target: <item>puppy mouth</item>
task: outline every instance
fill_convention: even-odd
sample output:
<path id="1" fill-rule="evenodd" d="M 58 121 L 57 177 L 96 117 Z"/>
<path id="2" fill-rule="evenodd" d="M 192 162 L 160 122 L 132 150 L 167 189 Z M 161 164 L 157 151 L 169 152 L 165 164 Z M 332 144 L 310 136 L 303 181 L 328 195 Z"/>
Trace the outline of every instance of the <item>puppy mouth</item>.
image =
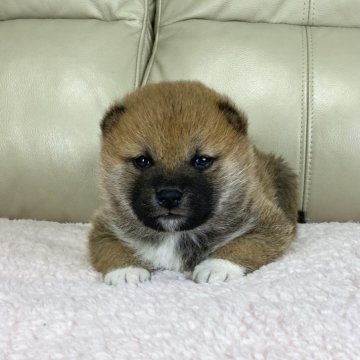
<path id="1" fill-rule="evenodd" d="M 178 217 L 186 217 L 189 215 L 189 211 L 188 211 L 185 209 L 178 207 L 177 208 L 167 209 L 163 208 L 159 208 L 152 212 L 151 216 L 154 218 L 167 217 L 169 216 L 170 218 L 171 216 Z"/>
<path id="2" fill-rule="evenodd" d="M 155 216 L 155 219 L 160 220 L 178 220 L 185 219 L 187 216 L 184 214 L 179 214 L 171 212 L 168 212 L 168 213 Z"/>

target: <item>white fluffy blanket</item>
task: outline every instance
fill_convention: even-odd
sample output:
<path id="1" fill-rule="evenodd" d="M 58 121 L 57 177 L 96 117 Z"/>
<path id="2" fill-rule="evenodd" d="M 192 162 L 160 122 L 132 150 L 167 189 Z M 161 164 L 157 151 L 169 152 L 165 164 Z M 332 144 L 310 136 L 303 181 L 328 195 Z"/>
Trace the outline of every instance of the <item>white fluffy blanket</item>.
<path id="1" fill-rule="evenodd" d="M 0 220 L 0 360 L 37 359 L 130 359 L 178 359 L 182 360 L 221 359 L 334 359 L 339 360 L 360 359 L 360 224 L 349 223 L 345 224 L 331 223 L 300 225 L 298 237 L 288 253 L 280 260 L 262 268 L 238 281 L 220 284 L 194 284 L 187 275 L 171 272 L 157 272 L 150 281 L 139 286 L 131 285 L 113 287 L 103 284 L 99 275 L 90 268 L 87 258 L 86 237 L 89 225 L 26 221 Z"/>

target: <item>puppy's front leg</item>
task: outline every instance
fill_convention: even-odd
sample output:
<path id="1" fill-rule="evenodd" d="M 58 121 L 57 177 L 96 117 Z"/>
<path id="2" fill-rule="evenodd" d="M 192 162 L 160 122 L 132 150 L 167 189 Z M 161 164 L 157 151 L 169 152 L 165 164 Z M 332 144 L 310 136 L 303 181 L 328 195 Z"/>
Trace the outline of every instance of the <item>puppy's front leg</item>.
<path id="1" fill-rule="evenodd" d="M 215 251 L 205 260 L 196 266 L 193 273 L 193 280 L 197 282 L 206 282 L 227 281 L 237 279 L 243 276 L 248 272 L 254 271 L 262 266 L 275 260 L 284 253 L 289 246 L 295 235 L 295 226 L 291 226 L 275 227 L 275 230 L 271 232 L 255 232 L 235 239 Z"/>
<path id="2" fill-rule="evenodd" d="M 105 283 L 112 285 L 117 285 L 121 283 L 139 283 L 150 279 L 150 272 L 146 269 L 144 264 L 136 257 L 134 251 L 128 247 L 111 233 L 108 229 L 104 221 L 101 216 L 98 216 L 93 223 L 93 227 L 90 233 L 89 240 L 90 260 L 95 269 L 103 274 Z"/>

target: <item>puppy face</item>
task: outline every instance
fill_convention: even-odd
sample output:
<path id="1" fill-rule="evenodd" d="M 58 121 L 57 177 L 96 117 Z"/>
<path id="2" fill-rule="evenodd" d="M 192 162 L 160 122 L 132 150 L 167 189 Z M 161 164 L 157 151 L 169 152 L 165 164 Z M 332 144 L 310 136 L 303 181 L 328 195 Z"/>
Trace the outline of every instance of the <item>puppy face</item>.
<path id="1" fill-rule="evenodd" d="M 246 192 L 244 178 L 240 175 L 246 168 L 250 155 L 250 146 L 246 137 L 247 122 L 244 116 L 224 97 L 197 82 L 179 82 L 149 85 L 125 97 L 121 104 L 113 106 L 102 121 L 102 160 L 105 190 L 119 213 L 139 226 L 159 231 L 184 231 L 198 228 L 215 218 L 221 216 L 224 206 L 233 203 L 239 206 L 239 202 Z"/>

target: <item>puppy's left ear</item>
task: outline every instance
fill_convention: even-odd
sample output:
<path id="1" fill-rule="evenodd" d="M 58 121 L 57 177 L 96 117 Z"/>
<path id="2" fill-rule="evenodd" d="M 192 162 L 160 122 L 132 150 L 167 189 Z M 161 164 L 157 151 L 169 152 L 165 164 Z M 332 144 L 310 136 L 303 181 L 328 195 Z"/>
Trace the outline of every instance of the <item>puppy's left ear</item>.
<path id="1" fill-rule="evenodd" d="M 109 132 L 115 124 L 116 123 L 120 120 L 121 116 L 124 114 L 125 110 L 124 106 L 120 104 L 115 104 L 108 110 L 102 120 L 100 125 L 103 135 Z"/>
<path id="2" fill-rule="evenodd" d="M 234 105 L 233 105 L 228 101 L 226 100 L 218 102 L 218 106 L 219 110 L 225 115 L 229 123 L 239 132 L 245 135 L 247 134 L 247 119 L 244 113 L 243 113 L 236 109 Z"/>

